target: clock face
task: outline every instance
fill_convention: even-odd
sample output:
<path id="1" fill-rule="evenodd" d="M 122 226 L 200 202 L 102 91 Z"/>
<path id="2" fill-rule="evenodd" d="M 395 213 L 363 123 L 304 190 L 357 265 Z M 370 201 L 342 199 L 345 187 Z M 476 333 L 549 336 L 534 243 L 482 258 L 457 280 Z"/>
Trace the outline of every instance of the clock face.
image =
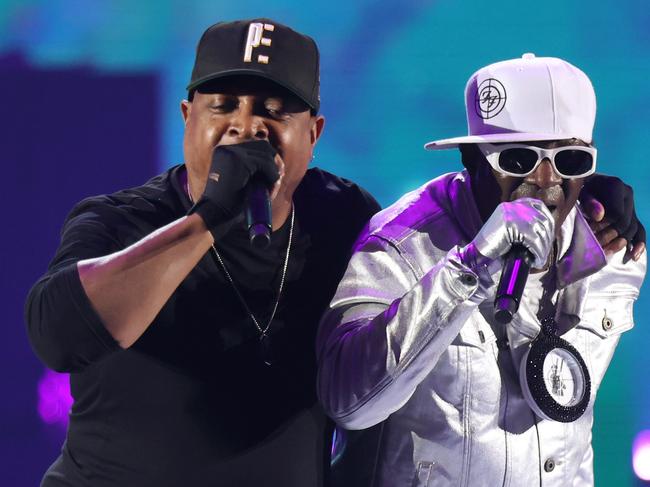
<path id="1" fill-rule="evenodd" d="M 549 332 L 543 328 L 541 332 L 535 339 L 522 358 L 522 364 L 519 370 L 519 375 L 522 392 L 526 401 L 534 413 L 541 418 L 549 420 L 567 423 L 575 421 L 583 415 L 590 403 L 591 388 L 590 375 L 587 367 L 579 352 L 567 341 L 557 336 L 551 328 Z"/>
<path id="2" fill-rule="evenodd" d="M 585 391 L 585 379 L 583 371 L 576 357 L 570 351 L 560 348 L 554 348 L 544 357 L 543 370 L 543 378 L 547 391 L 556 402 L 563 406 L 571 407 L 581 401 Z"/>

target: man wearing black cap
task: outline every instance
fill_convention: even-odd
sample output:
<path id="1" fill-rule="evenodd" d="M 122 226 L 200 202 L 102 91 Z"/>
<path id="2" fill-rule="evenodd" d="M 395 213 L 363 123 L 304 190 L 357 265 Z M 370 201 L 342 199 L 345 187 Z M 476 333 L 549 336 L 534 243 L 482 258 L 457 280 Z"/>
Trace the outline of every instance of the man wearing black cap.
<path id="1" fill-rule="evenodd" d="M 68 434 L 62 453 L 46 474 L 42 486 L 322 486 L 329 457 L 328 424 L 316 404 L 314 342 L 317 323 L 341 277 L 354 239 L 379 205 L 360 187 L 319 169 L 306 169 L 325 122 L 319 110 L 319 59 L 313 40 L 269 19 L 216 24 L 205 32 L 199 43 L 187 101 L 183 101 L 185 165 L 176 166 L 139 187 L 84 200 L 73 209 L 64 226 L 61 244 L 45 276 L 32 289 L 26 307 L 29 337 L 37 354 L 51 369 L 70 372 L 74 399 Z M 250 245 L 244 209 L 263 214 L 267 188 L 271 194 L 270 242 L 265 249 Z M 247 196 L 253 180 L 257 189 Z"/>

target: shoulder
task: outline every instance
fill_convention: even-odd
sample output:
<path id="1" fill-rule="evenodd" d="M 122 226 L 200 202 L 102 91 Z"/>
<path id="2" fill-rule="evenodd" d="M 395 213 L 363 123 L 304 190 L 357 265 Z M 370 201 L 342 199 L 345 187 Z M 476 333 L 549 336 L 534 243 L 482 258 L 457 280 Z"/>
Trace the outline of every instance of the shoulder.
<path id="1" fill-rule="evenodd" d="M 350 231 L 356 237 L 361 229 L 376 212 L 380 210 L 380 206 L 370 193 L 355 183 L 318 168 L 313 168 L 308 170 L 296 191 L 294 197 L 297 213 L 304 221 L 308 220 L 322 227 L 322 231 L 335 231 L 340 235 L 345 232 Z"/>
<path id="2" fill-rule="evenodd" d="M 375 199 L 370 193 L 360 186 L 352 181 L 338 176 L 319 168 L 311 168 L 306 173 L 296 192 L 296 198 L 304 200 L 326 202 L 337 207 L 343 207 L 355 203 L 357 210 L 375 213 L 381 208 Z"/>
<path id="3" fill-rule="evenodd" d="M 463 177 L 462 173 L 447 173 L 428 182 L 415 190 L 404 195 L 397 202 L 378 213 L 371 219 L 365 234 L 361 236 L 361 240 L 365 238 L 376 237 L 398 244 L 409 236 L 441 218 L 445 219 L 451 212 L 451 202 L 449 188 L 453 181 Z"/>
<path id="4" fill-rule="evenodd" d="M 319 249 L 320 255 L 327 256 L 328 262 L 333 262 L 337 265 L 346 262 L 355 241 L 374 213 L 380 210 L 379 204 L 368 192 L 355 183 L 318 168 L 308 170 L 294 194 L 296 214 L 301 232 L 310 236 L 311 245 Z"/>
<path id="5" fill-rule="evenodd" d="M 66 219 L 64 230 L 71 225 L 94 222 L 110 228 L 127 225 L 159 227 L 179 217 L 183 211 L 182 205 L 171 183 L 171 177 L 179 167 L 177 166 L 154 177 L 142 185 L 118 191 L 111 194 L 93 196 L 86 198 L 73 207 Z"/>

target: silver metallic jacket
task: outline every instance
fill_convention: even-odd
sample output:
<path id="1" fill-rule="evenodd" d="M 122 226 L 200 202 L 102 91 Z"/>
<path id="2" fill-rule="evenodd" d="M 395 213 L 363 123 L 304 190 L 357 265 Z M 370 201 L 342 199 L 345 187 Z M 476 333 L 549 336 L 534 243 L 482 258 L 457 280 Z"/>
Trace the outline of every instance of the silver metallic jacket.
<path id="1" fill-rule="evenodd" d="M 366 446 L 369 466 L 360 461 L 353 467 L 367 471 L 367 485 L 387 487 L 438 486 L 579 486 L 593 484 L 591 433 L 594 398 L 621 334 L 633 327 L 633 305 L 645 274 L 646 261 L 622 263 L 623 250 L 607 260 L 579 210 L 573 209 L 562 228 L 558 269 L 559 294 L 556 317 L 564 337 L 578 349 L 588 366 L 592 382 L 592 397 L 585 415 L 571 424 L 538 419 L 524 400 L 517 376 L 521 357 L 541 328 L 530 299 L 523 298 L 520 310 L 509 326 L 497 326 L 492 317 L 493 304 L 490 298 L 478 306 L 470 300 L 477 289 L 477 276 L 457 259 L 456 248 L 469 243 L 482 225 L 465 171 L 436 178 L 375 216 L 357 243 L 354 254 L 318 333 L 319 383 L 319 397 L 327 413 L 344 429 L 357 430 L 379 425 L 375 444 Z M 342 485 L 361 485 L 344 480 Z"/>

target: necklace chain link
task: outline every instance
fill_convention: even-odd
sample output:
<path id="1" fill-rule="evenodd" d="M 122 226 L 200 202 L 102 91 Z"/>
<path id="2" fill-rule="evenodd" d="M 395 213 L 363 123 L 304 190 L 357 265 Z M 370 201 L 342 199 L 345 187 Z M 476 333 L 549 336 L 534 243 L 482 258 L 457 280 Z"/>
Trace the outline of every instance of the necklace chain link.
<path id="1" fill-rule="evenodd" d="M 284 285 L 290 255 L 294 226 L 295 211 L 292 204 L 289 236 L 288 243 L 282 270 L 281 279 L 276 300 L 270 317 L 265 327 L 261 327 L 258 321 L 250 309 L 243 296 L 236 285 L 214 244 L 211 247 L 224 273 L 234 290 L 242 304 L 250 316 L 255 326 L 260 334 L 260 339 L 266 337 L 277 310 Z"/>
<path id="2" fill-rule="evenodd" d="M 286 254 L 284 260 L 279 288 L 276 300 L 271 315 L 266 325 L 263 329 L 252 312 L 243 296 L 236 285 L 214 243 L 211 245 L 211 249 L 219 263 L 227 279 L 231 285 L 241 303 L 251 318 L 260 335 L 260 340 L 265 338 L 275 316 L 279 303 L 284 285 L 292 243 L 295 217 L 295 209 L 292 202 L 289 235 Z M 186 183 L 186 191 L 191 203 L 195 204 L 189 188 L 189 180 Z"/>

